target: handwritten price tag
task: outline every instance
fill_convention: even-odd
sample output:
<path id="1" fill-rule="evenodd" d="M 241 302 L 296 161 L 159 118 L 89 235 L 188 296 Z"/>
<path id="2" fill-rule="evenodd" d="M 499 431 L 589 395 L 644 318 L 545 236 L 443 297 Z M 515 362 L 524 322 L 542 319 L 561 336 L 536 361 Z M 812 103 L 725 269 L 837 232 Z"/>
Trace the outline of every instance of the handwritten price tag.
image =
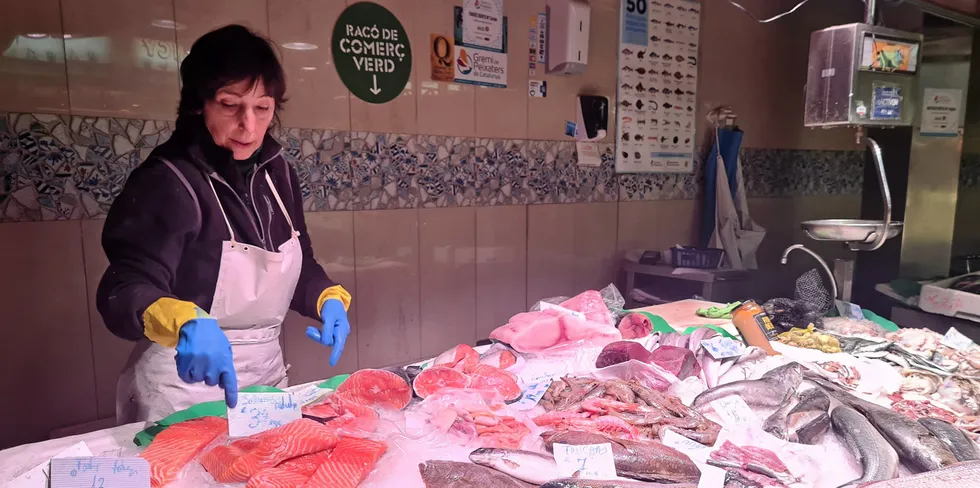
<path id="1" fill-rule="evenodd" d="M 745 402 L 739 395 L 730 395 L 711 402 L 711 405 L 721 418 L 726 427 L 733 428 L 753 424 L 758 425 L 759 419 Z"/>
<path id="2" fill-rule="evenodd" d="M 741 356 L 747 353 L 747 349 L 741 342 L 722 336 L 717 336 L 710 339 L 702 340 L 701 344 L 714 359 L 718 360 L 731 357 Z"/>
<path id="3" fill-rule="evenodd" d="M 554 444 L 553 449 L 560 477 L 571 477 L 575 476 L 588 479 L 612 479 L 616 477 L 616 473 L 611 444 L 581 445 Z"/>
<path id="4" fill-rule="evenodd" d="M 229 432 L 230 437 L 243 437 L 285 425 L 302 417 L 300 404 L 294 401 L 290 393 L 250 393 L 240 392 L 238 404 L 234 409 L 228 408 Z"/>
<path id="5" fill-rule="evenodd" d="M 49 479 L 50 467 L 50 460 L 42 463 L 20 476 L 9 482 L 5 488 L 47 488 Z M 92 453 L 84 442 L 78 442 L 60 453 L 52 457 L 54 458 L 77 457 L 85 457 L 92 456 Z"/>
<path id="6" fill-rule="evenodd" d="M 952 326 L 946 333 L 942 339 L 941 344 L 957 350 L 965 350 L 973 344 L 972 340 L 958 331 Z"/>
<path id="7" fill-rule="evenodd" d="M 326 388 L 321 388 L 315 383 L 310 384 L 293 386 L 286 388 L 286 391 L 293 395 L 293 400 L 301 406 L 310 405 L 334 390 Z"/>
<path id="8" fill-rule="evenodd" d="M 524 390 L 522 398 L 510 406 L 513 408 L 520 411 L 528 410 L 535 407 L 549 387 L 552 382 L 551 378 L 533 384 L 529 386 Z"/>
<path id="9" fill-rule="evenodd" d="M 55 458 L 51 460 L 51 488 L 145 488 L 150 486 L 150 472 L 148 462 L 140 457 L 127 458 L 101 457 L 71 457 L 69 458 Z"/>

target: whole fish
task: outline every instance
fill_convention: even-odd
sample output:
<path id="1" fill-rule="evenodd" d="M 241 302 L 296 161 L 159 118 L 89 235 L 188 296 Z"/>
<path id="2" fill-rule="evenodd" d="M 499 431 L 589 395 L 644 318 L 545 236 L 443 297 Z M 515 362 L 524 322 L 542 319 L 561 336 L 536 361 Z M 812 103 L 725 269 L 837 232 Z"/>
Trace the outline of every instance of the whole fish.
<path id="1" fill-rule="evenodd" d="M 763 424 L 763 430 L 780 439 L 785 440 L 789 437 L 788 428 L 788 414 L 796 405 L 799 399 L 794 395 L 789 395 L 777 409 L 767 418 Z"/>
<path id="2" fill-rule="evenodd" d="M 696 484 L 668 484 L 621 480 L 595 480 L 579 478 L 563 478 L 552 480 L 544 484 L 539 488 L 696 488 Z"/>
<path id="3" fill-rule="evenodd" d="M 797 442 L 802 444 L 813 445 L 820 444 L 831 426 L 831 417 L 826 413 L 820 413 L 817 417 L 813 418 L 808 424 L 801 426 L 796 430 L 790 434 L 789 439 L 792 442 Z"/>
<path id="4" fill-rule="evenodd" d="M 839 401 L 863 414 L 896 451 L 904 465 L 915 473 L 930 471 L 956 463 L 957 459 L 950 449 L 923 426 L 903 415 L 888 408 L 858 398 L 834 384 L 821 377 L 808 375 L 807 379 L 822 387 Z"/>
<path id="5" fill-rule="evenodd" d="M 782 404 L 789 396 L 793 394 L 802 382 L 803 374 L 803 369 L 799 363 L 794 362 L 769 370 L 760 378 L 756 380 L 742 380 L 718 386 L 704 391 L 694 399 L 691 407 L 699 410 L 712 401 L 732 395 L 740 395 L 749 406 L 766 407 L 776 407 Z"/>
<path id="6" fill-rule="evenodd" d="M 975 443 L 970 439 L 966 435 L 962 430 L 950 423 L 939 419 L 931 418 L 919 418 L 918 422 L 922 425 L 941 441 L 948 446 L 955 456 L 958 461 L 963 461 L 980 460 L 980 453 Z"/>
<path id="7" fill-rule="evenodd" d="M 575 445 L 611 443 L 615 467 L 619 476 L 648 481 L 660 481 L 678 483 L 696 483 L 700 477 L 700 470 L 688 456 L 657 441 L 647 441 L 643 442 L 614 438 L 598 434 L 576 431 L 542 433 L 546 448 L 551 450 L 554 443 Z"/>
<path id="8" fill-rule="evenodd" d="M 473 463 L 491 468 L 523 481 L 537 485 L 542 484 L 558 477 L 558 468 L 553 456 L 541 453 L 520 450 L 489 448 L 480 448 L 472 452 L 468 457 Z"/>
<path id="9" fill-rule="evenodd" d="M 899 460 L 898 454 L 866 418 L 853 408 L 842 405 L 834 409 L 830 415 L 833 430 L 838 437 L 862 466 L 862 476 L 844 486 L 856 486 L 866 482 L 885 480 L 897 477 Z"/>
<path id="10" fill-rule="evenodd" d="M 489 468 L 470 463 L 438 460 L 431 460 L 419 464 L 419 471 L 426 488 L 471 488 L 475 487 L 514 488 L 533 488 L 531 485 Z"/>

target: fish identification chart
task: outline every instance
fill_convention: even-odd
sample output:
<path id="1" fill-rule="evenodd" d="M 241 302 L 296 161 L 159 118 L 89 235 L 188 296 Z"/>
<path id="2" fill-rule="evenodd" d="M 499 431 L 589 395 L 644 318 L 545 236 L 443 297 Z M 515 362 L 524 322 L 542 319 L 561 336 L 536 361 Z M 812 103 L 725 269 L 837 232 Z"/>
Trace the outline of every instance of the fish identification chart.
<path id="1" fill-rule="evenodd" d="M 696 95 L 699 53 L 700 3 L 689 0 L 622 0 L 618 65 L 619 69 L 617 94 L 618 112 L 616 123 L 617 147 L 616 172 L 623 173 L 693 172 L 695 142 Z"/>

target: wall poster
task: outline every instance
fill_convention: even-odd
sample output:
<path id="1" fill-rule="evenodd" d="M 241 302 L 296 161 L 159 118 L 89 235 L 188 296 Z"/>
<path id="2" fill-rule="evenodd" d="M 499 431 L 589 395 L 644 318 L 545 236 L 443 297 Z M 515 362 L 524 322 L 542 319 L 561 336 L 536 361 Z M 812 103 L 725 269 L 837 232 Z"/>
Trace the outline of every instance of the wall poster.
<path id="1" fill-rule="evenodd" d="M 616 136 L 617 144 L 616 171 L 622 173 L 693 172 L 695 140 L 696 97 L 699 53 L 700 3 L 692 0 L 622 0 L 618 63 L 618 71 Z"/>

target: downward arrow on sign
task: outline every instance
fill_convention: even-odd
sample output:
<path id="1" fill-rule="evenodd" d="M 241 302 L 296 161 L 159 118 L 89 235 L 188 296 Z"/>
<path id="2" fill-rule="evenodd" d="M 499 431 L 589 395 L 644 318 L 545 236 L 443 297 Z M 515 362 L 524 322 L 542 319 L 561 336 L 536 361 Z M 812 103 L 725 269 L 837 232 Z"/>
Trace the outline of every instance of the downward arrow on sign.
<path id="1" fill-rule="evenodd" d="M 378 88 L 376 75 L 372 75 L 373 81 L 373 86 L 370 90 L 372 94 L 377 95 L 382 91 Z"/>

